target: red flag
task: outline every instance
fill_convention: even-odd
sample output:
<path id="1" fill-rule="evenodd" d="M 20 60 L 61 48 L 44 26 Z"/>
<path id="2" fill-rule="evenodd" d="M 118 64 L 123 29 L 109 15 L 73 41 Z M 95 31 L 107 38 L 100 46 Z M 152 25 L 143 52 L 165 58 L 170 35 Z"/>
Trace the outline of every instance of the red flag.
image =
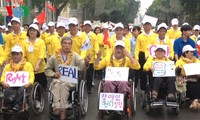
<path id="1" fill-rule="evenodd" d="M 56 12 L 56 8 L 51 5 L 50 3 L 46 3 L 46 7 L 51 10 L 51 11 Z"/>
<path id="2" fill-rule="evenodd" d="M 11 0 L 6 0 L 6 2 L 11 2 Z"/>
<path id="3" fill-rule="evenodd" d="M 9 16 L 12 17 L 12 10 L 10 6 L 6 6 L 7 11 Z"/>
<path id="4" fill-rule="evenodd" d="M 46 11 L 44 10 L 35 18 L 37 19 L 39 24 L 43 24 L 46 20 Z"/>
<path id="5" fill-rule="evenodd" d="M 16 3 L 21 4 L 23 4 L 23 0 L 14 0 L 15 5 Z"/>
<path id="6" fill-rule="evenodd" d="M 103 42 L 104 44 L 109 46 L 110 49 L 111 47 L 109 40 L 108 42 L 109 36 L 109 31 L 107 29 L 106 32 L 104 36 Z"/>

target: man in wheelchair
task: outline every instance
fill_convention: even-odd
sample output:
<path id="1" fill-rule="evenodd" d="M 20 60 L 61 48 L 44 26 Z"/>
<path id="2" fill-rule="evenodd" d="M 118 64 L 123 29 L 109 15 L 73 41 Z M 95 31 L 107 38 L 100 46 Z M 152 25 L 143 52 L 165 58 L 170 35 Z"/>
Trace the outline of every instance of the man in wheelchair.
<path id="1" fill-rule="evenodd" d="M 22 109 L 23 100 L 24 94 L 24 89 L 26 89 L 30 87 L 34 82 L 34 71 L 32 65 L 23 58 L 22 48 L 20 46 L 16 45 L 11 49 L 11 52 L 12 58 L 10 62 L 10 63 L 6 65 L 3 71 L 3 73 L 1 77 L 1 83 L 4 88 L 5 88 L 4 97 L 5 95 L 4 102 L 4 110 L 8 110 L 14 112 L 16 112 Z M 7 81 L 6 77 L 6 73 L 9 72 L 20 72 L 18 71 L 27 72 L 29 73 L 28 83 L 21 87 L 12 87 L 5 81 Z M 12 79 L 12 81 L 17 80 L 22 76 L 16 76 L 16 77 Z"/>
<path id="2" fill-rule="evenodd" d="M 159 101 L 158 100 L 158 94 L 161 86 L 164 82 L 167 83 L 167 101 L 172 102 L 176 100 L 175 97 L 175 91 L 176 93 L 175 86 L 175 77 L 152 77 L 152 73 L 154 72 L 153 63 L 154 62 L 163 62 L 170 61 L 170 59 L 168 59 L 165 55 L 166 51 L 161 47 L 157 47 L 155 51 L 155 56 L 152 56 L 148 58 L 143 68 L 144 68 L 145 71 L 150 72 L 151 76 L 149 79 L 151 84 L 152 84 L 152 92 L 151 97 L 153 102 Z"/>
<path id="3" fill-rule="evenodd" d="M 97 59 L 95 60 L 95 64 L 94 66 L 96 70 L 98 70 L 102 69 L 106 67 L 129 67 L 136 70 L 140 69 L 140 65 L 128 52 L 125 48 L 125 45 L 123 41 L 122 40 L 118 40 L 117 42 L 116 40 L 114 51 L 111 55 L 108 55 L 108 56 L 104 58 L 100 61 L 101 55 L 101 50 L 97 55 Z M 103 85 L 103 92 L 113 93 L 118 92 L 118 93 L 122 93 L 126 94 L 127 92 L 131 91 L 129 86 L 128 83 L 129 82 L 125 82 L 109 81 L 105 81 Z M 117 88 L 117 92 L 116 90 Z"/>
<path id="4" fill-rule="evenodd" d="M 87 55 L 85 59 L 83 59 L 75 52 L 71 51 L 72 45 L 72 39 L 69 37 L 63 37 L 61 41 L 61 50 L 57 51 L 54 55 L 50 57 L 46 65 L 45 72 L 46 75 L 53 78 L 52 84 L 53 84 L 52 88 L 53 100 L 53 105 L 52 103 L 53 110 L 53 114 L 55 115 L 59 115 L 61 120 L 64 120 L 66 117 L 66 109 L 70 107 L 70 105 L 68 102 L 69 92 L 70 88 L 72 88 L 76 86 L 76 84 L 63 81 L 60 79 L 61 75 L 58 65 L 60 64 L 70 66 L 78 66 L 79 70 L 82 71 L 88 67 L 90 59 L 89 55 L 88 57 Z"/>

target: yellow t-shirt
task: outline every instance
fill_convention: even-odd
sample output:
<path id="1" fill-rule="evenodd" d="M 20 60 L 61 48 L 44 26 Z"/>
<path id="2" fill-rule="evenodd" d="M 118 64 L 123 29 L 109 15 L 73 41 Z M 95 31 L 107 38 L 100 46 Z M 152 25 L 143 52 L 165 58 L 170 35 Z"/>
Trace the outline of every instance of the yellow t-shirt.
<path id="1" fill-rule="evenodd" d="M 33 67 L 34 70 L 36 66 L 36 65 L 38 61 L 38 59 L 42 59 L 40 64 L 39 71 L 35 73 L 40 73 L 44 72 L 44 69 L 46 64 L 44 59 L 46 56 L 46 48 L 45 44 L 43 40 L 38 38 L 34 43 L 31 42 L 27 39 L 28 40 L 24 41 L 23 46 L 25 51 L 25 55 L 24 56 L 26 57 L 27 61 L 31 63 Z"/>
<path id="2" fill-rule="evenodd" d="M 0 67 L 2 65 L 5 60 L 5 55 L 2 45 L 0 45 Z"/>
<path id="3" fill-rule="evenodd" d="M 193 41 L 194 39 L 195 44 L 197 41 L 199 37 L 200 39 L 200 35 L 196 37 L 197 36 L 193 35 L 190 37 Z"/>
<path id="4" fill-rule="evenodd" d="M 179 30 L 175 30 L 172 28 L 168 30 L 166 36 L 168 36 L 170 40 L 175 40 L 181 37 L 182 34 L 180 30 L 178 29 Z"/>
<path id="5" fill-rule="evenodd" d="M 57 34 L 55 31 L 53 34 L 49 34 L 49 35 L 45 40 L 45 44 L 47 48 L 47 54 L 50 56 L 54 55 L 53 54 L 52 48 L 53 50 L 52 46 L 53 47 L 52 45 L 54 44 L 52 42 L 54 41 L 54 37 L 58 36 L 57 35 Z"/>

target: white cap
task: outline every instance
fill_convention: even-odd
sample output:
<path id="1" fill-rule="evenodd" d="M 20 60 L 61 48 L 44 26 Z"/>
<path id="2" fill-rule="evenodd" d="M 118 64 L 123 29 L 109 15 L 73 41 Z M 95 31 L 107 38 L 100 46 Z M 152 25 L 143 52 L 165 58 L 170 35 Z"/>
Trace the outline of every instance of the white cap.
<path id="1" fill-rule="evenodd" d="M 10 22 L 6 25 L 9 26 L 11 27 L 11 25 L 12 27 L 11 22 Z"/>
<path id="2" fill-rule="evenodd" d="M 3 29 L 6 29 L 6 26 L 4 25 L 0 27 Z"/>
<path id="3" fill-rule="evenodd" d="M 33 28 L 38 31 L 39 31 L 39 28 L 37 24 L 32 24 L 28 27 L 30 28 L 28 29 Z"/>
<path id="4" fill-rule="evenodd" d="M 65 28 L 65 24 L 62 22 L 57 22 L 56 28 L 63 27 Z"/>
<path id="5" fill-rule="evenodd" d="M 55 27 L 55 23 L 51 21 L 48 23 L 48 26 L 52 27 L 51 26 Z"/>
<path id="6" fill-rule="evenodd" d="M 111 30 L 113 29 L 112 24 L 111 26 L 110 24 L 108 29 L 112 29 Z"/>
<path id="7" fill-rule="evenodd" d="M 108 29 L 109 27 L 107 23 L 103 23 L 102 25 L 102 29 Z"/>
<path id="8" fill-rule="evenodd" d="M 183 26 L 184 25 L 188 25 L 190 24 L 186 22 L 181 25 Z"/>
<path id="9" fill-rule="evenodd" d="M 12 48 L 11 52 L 22 52 L 22 48 L 18 45 L 16 45 Z"/>
<path id="10" fill-rule="evenodd" d="M 195 25 L 193 28 L 193 30 L 200 30 L 200 26 L 199 25 Z"/>
<path id="11" fill-rule="evenodd" d="M 35 18 L 33 21 L 33 23 L 39 23 L 37 19 Z"/>
<path id="12" fill-rule="evenodd" d="M 165 49 L 161 46 L 157 46 L 157 49 L 156 47 L 155 51 L 159 49 L 161 49 L 165 51 Z"/>
<path id="13" fill-rule="evenodd" d="M 157 30 L 157 31 L 161 29 L 159 28 L 163 28 L 167 29 L 169 27 L 165 24 L 167 23 L 162 23 L 158 25 Z"/>
<path id="14" fill-rule="evenodd" d="M 5 30 L 7 33 L 8 29 L 7 26 Z"/>
<path id="15" fill-rule="evenodd" d="M 173 18 L 171 22 L 172 25 L 178 25 L 179 23 L 178 19 L 177 18 Z"/>
<path id="16" fill-rule="evenodd" d="M 11 24 L 14 20 L 15 21 L 21 24 L 20 19 L 16 17 L 13 17 L 11 20 Z"/>
<path id="17" fill-rule="evenodd" d="M 116 46 L 120 46 L 125 47 L 125 43 L 121 40 L 117 40 L 115 44 L 115 48 Z"/>
<path id="18" fill-rule="evenodd" d="M 142 22 L 142 24 L 150 23 L 152 26 L 152 22 L 148 19 L 144 19 Z"/>
<path id="19" fill-rule="evenodd" d="M 78 21 L 77 18 L 73 17 L 69 18 L 69 24 L 71 24 L 78 25 Z"/>
<path id="20" fill-rule="evenodd" d="M 182 54 L 183 53 L 187 51 L 193 51 L 197 50 L 190 45 L 185 45 L 182 50 Z"/>
<path id="21" fill-rule="evenodd" d="M 114 31 L 116 28 L 120 28 L 124 29 L 124 27 L 122 23 L 121 22 L 116 24 L 115 23 Z"/>
<path id="22" fill-rule="evenodd" d="M 91 21 L 87 20 L 85 22 L 84 20 L 84 25 L 88 25 L 92 26 Z"/>

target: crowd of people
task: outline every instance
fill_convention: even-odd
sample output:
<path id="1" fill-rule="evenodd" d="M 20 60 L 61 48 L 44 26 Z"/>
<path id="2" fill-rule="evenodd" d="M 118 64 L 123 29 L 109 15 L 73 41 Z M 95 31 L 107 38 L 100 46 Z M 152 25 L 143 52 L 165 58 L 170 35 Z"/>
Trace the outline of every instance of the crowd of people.
<path id="1" fill-rule="evenodd" d="M 1 84 L 4 88 L 9 89 L 10 87 L 5 81 L 5 74 L 9 71 L 26 71 L 30 72 L 29 82 L 23 88 L 23 89 L 28 87 L 36 81 L 40 83 L 44 89 L 47 89 L 47 76 L 53 78 L 53 108 L 55 115 L 60 115 L 60 119 L 66 119 L 65 111 L 69 106 L 67 99 L 69 95 L 69 88 L 75 86 L 75 84 L 64 82 L 59 79 L 61 75 L 58 66 L 60 64 L 64 65 L 77 66 L 79 70 L 86 70 L 86 75 L 88 94 L 92 94 L 92 89 L 94 77 L 95 74 L 101 78 L 102 69 L 109 66 L 112 67 L 130 67 L 129 74 L 129 78 L 131 79 L 135 78 L 135 87 L 138 92 L 138 82 L 140 82 L 140 89 L 146 92 L 147 76 L 147 71 L 153 72 L 152 61 L 175 61 L 176 67 L 176 74 L 184 78 L 188 79 L 187 88 L 187 97 L 193 100 L 191 107 L 200 109 L 200 105 L 199 101 L 200 97 L 200 75 L 186 76 L 184 69 L 184 64 L 197 63 L 199 62 L 200 50 L 200 26 L 196 25 L 192 28 L 187 22 L 180 26 L 179 22 L 177 18 L 172 19 L 170 27 L 166 23 L 162 23 L 153 29 L 152 22 L 147 20 L 143 21 L 142 26 L 131 26 L 127 24 L 118 23 L 114 24 L 104 23 L 100 25 L 92 25 L 91 21 L 87 20 L 80 26 L 78 20 L 74 17 L 70 18 L 67 27 L 65 22 L 50 22 L 40 25 L 36 19 L 34 19 L 32 24 L 23 26 L 19 18 L 13 17 L 9 23 L 0 27 L 0 63 L 2 71 Z M 156 100 L 160 85 L 164 79 L 168 83 L 168 98 L 173 100 L 175 96 L 175 76 L 170 78 L 154 78 L 152 97 Z M 130 90 L 130 89 L 126 82 L 104 82 L 104 92 L 114 92 L 115 88 L 118 87 L 118 92 L 124 93 Z M 149 55 L 149 45 L 167 45 L 169 49 L 169 56 L 166 56 L 166 50 L 162 48 L 157 47 L 153 56 Z M 20 104 L 20 97 L 12 108 L 18 112 Z M 14 88 L 19 94 L 23 94 L 20 88 Z"/>

